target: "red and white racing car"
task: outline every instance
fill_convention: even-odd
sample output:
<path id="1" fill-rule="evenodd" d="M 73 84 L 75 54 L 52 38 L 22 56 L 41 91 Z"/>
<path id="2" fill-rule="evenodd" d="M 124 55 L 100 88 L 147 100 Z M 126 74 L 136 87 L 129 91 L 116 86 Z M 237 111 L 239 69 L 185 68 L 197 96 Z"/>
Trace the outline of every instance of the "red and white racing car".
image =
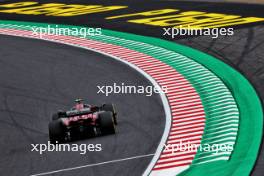
<path id="1" fill-rule="evenodd" d="M 88 137 L 92 137 L 100 135 L 115 134 L 116 130 L 117 120 L 117 114 L 113 104 L 104 104 L 100 106 L 95 106 L 83 103 L 83 99 L 77 99 L 74 106 L 68 111 L 59 111 L 52 116 L 52 120 L 49 124 L 49 137 L 51 143 L 60 143 L 73 140 L 80 139 Z"/>

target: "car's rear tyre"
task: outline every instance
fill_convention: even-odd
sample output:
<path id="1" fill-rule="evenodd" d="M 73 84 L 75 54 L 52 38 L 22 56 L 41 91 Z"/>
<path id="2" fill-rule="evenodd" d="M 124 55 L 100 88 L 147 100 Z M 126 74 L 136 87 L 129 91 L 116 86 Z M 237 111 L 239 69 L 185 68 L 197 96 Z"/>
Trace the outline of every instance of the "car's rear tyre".
<path id="1" fill-rule="evenodd" d="M 60 118 L 58 113 L 54 113 L 52 116 L 52 121 L 58 120 Z"/>
<path id="2" fill-rule="evenodd" d="M 116 126 L 117 124 L 117 113 L 115 109 L 115 106 L 112 104 L 105 104 L 102 106 L 102 110 L 107 111 L 111 111 L 113 114 L 114 122 Z"/>
<path id="3" fill-rule="evenodd" d="M 113 116 L 113 114 L 111 112 L 107 111 L 103 112 L 102 111 L 99 115 L 99 120 L 100 130 L 103 136 L 104 135 L 111 134 L 115 134 L 116 132 Z"/>
<path id="4" fill-rule="evenodd" d="M 56 121 L 51 121 L 49 124 L 49 134 L 50 142 L 54 144 L 57 143 L 55 142 L 61 143 L 65 141 L 65 132 L 64 127 L 61 120 L 54 120 Z"/>
<path id="5" fill-rule="evenodd" d="M 53 121 L 58 120 L 58 119 L 66 116 L 66 112 L 60 111 L 56 113 L 55 112 L 52 116 L 52 119 Z"/>

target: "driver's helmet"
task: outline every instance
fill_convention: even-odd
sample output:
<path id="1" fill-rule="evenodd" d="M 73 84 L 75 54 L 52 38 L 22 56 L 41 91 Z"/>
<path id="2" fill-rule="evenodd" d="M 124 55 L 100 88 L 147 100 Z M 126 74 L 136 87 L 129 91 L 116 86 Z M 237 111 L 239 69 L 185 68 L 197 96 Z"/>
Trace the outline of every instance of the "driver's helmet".
<path id="1" fill-rule="evenodd" d="M 84 108 L 83 99 L 78 98 L 78 99 L 75 100 L 75 104 L 76 103 L 74 107 L 74 110 L 82 110 Z"/>
<path id="2" fill-rule="evenodd" d="M 79 98 L 74 100 L 76 101 L 75 102 L 79 104 L 83 102 L 83 99 Z"/>

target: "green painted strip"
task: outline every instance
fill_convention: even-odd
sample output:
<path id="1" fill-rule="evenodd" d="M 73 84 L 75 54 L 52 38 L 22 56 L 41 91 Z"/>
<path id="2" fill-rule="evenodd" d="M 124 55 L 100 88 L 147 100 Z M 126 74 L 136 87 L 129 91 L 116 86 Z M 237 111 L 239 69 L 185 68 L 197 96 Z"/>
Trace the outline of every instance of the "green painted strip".
<path id="1" fill-rule="evenodd" d="M 206 174 L 215 175 L 248 175 L 254 164 L 256 158 L 262 135 L 263 114 L 260 101 L 255 91 L 248 81 L 240 74 L 229 66 L 211 56 L 193 49 L 170 42 L 159 39 L 111 31 L 107 30 L 103 30 L 103 34 L 119 38 L 124 38 L 130 41 L 136 41 L 146 43 L 148 43 L 142 46 L 148 47 L 156 45 L 155 49 L 166 48 L 167 50 L 174 51 L 190 58 L 210 70 L 221 79 L 232 93 L 240 110 L 240 116 L 241 120 L 239 126 L 238 138 L 237 139 L 235 149 L 230 160 L 228 161 L 217 161 L 209 163 L 197 165 L 194 164 L 191 168 L 181 175 L 202 175 Z M 179 54 L 171 55 L 167 57 L 156 53 L 143 52 L 139 45 L 135 46 L 132 49 L 151 55 L 158 55 L 155 57 L 168 64 L 169 64 L 173 61 L 170 59 L 179 57 Z M 20 24 L 24 29 L 24 25 L 46 26 L 46 24 L 27 23 L 7 21 L 1 21 L 2 24 Z M 198 84 L 192 77 L 188 77 L 187 71 L 185 75 L 190 82 L 192 82 L 196 89 L 200 90 L 199 85 L 206 85 L 209 81 L 203 80 Z M 207 107 L 210 102 L 206 96 L 201 93 L 201 97 L 206 110 L 207 112 Z M 179 61 L 186 61 L 186 57 L 182 60 L 179 60 L 178 64 L 184 64 Z M 122 44 L 122 43 L 113 43 L 119 45 L 127 45 L 127 42 Z M 185 70 L 177 69 L 180 73 Z M 176 63 L 173 67 L 177 67 Z M 251 145 L 247 145 L 249 141 Z M 163 52 L 163 49 L 158 51 Z M 164 58 L 158 58 L 162 56 Z M 207 114 L 207 117 L 211 115 Z"/>

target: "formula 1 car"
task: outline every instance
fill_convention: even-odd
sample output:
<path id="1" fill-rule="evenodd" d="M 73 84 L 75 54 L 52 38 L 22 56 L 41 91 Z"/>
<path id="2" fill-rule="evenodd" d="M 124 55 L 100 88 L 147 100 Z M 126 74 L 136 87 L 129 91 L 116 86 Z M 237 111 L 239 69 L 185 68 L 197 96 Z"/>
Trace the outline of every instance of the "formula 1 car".
<path id="1" fill-rule="evenodd" d="M 52 120 L 49 124 L 49 134 L 50 142 L 55 144 L 56 143 L 63 143 L 63 142 L 75 140 L 88 137 L 92 137 L 102 135 L 115 134 L 116 130 L 117 120 L 117 114 L 113 104 L 104 104 L 100 106 L 95 106 L 83 103 L 83 99 L 77 99 L 74 106 L 68 111 L 59 111 L 52 115 Z"/>

